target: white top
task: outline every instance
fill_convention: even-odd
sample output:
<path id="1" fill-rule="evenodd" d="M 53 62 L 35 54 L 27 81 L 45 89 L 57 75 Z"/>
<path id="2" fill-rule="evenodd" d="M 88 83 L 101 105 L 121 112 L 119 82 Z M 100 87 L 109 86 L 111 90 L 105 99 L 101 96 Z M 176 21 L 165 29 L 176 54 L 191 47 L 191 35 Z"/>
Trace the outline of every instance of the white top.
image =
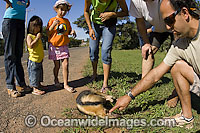
<path id="1" fill-rule="evenodd" d="M 157 0 L 151 1 L 153 0 L 147 0 L 146 2 L 143 0 L 131 0 L 130 2 L 130 6 L 129 13 L 130 15 L 136 18 L 143 18 L 147 21 L 152 25 L 155 27 L 155 32 L 167 32 L 166 26 L 163 19 L 162 20 L 162 16 L 160 12 L 160 2 L 161 4 L 162 0 Z"/>

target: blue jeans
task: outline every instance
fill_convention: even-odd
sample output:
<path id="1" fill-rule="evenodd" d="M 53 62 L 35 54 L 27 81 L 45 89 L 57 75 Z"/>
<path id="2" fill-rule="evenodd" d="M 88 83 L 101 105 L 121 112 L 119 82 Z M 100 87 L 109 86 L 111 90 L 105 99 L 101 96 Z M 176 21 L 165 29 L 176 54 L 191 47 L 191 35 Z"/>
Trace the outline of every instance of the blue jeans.
<path id="1" fill-rule="evenodd" d="M 42 62 L 40 63 L 34 62 L 30 60 L 28 60 L 28 71 L 29 77 L 30 87 L 39 87 L 40 82 L 43 82 L 43 69 Z"/>
<path id="2" fill-rule="evenodd" d="M 102 62 L 105 64 L 111 64 L 112 60 L 111 56 L 112 46 L 113 41 L 115 36 L 116 30 L 116 26 L 108 27 L 103 26 L 105 25 L 101 25 L 94 23 L 93 23 L 92 27 L 95 33 L 96 39 L 97 40 L 92 40 L 90 37 L 90 59 L 93 63 L 93 61 L 97 61 L 99 57 L 99 43 L 102 35 L 102 50 L 101 48 Z"/>
<path id="3" fill-rule="evenodd" d="M 5 43 L 4 49 L 5 51 L 4 56 L 4 60 L 6 76 L 6 80 L 7 88 L 10 89 L 16 89 L 15 86 L 15 77 L 16 79 L 16 84 L 19 86 L 25 86 L 24 71 L 22 66 L 21 59 L 23 55 L 23 48 L 25 32 L 25 22 L 24 20 L 10 19 L 4 19 L 3 23 L 2 24 L 2 32 Z"/>

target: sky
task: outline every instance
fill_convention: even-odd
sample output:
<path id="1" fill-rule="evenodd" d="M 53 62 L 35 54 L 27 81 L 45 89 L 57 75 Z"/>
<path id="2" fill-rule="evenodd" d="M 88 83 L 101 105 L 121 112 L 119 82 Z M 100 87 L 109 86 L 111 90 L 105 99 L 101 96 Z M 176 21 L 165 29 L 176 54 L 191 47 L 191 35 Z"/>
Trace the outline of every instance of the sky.
<path id="1" fill-rule="evenodd" d="M 31 16 L 36 15 L 42 18 L 44 26 L 46 26 L 50 18 L 54 17 L 56 16 L 56 12 L 53 9 L 53 7 L 54 3 L 58 0 L 30 0 L 30 6 L 27 8 L 28 12 L 28 22 Z M 89 36 L 87 33 L 86 35 L 82 28 L 79 28 L 75 25 L 72 22 L 76 21 L 82 14 L 83 16 L 84 10 L 84 1 L 86 0 L 68 0 L 69 3 L 72 4 L 72 7 L 70 11 L 65 17 L 68 18 L 71 24 L 73 30 L 74 29 L 76 31 L 77 35 L 77 39 L 82 39 L 86 40 Z M 2 0 L 0 0 L 0 32 L 2 31 L 2 27 L 3 15 L 4 15 L 6 2 Z M 131 0 L 126 0 L 128 6 L 129 8 L 129 1 Z"/>

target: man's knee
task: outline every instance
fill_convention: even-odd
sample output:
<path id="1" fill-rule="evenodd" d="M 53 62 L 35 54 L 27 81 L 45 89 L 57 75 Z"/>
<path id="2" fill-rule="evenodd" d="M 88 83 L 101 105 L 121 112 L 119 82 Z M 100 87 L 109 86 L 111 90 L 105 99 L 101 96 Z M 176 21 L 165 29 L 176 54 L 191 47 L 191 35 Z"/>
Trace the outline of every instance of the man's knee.
<path id="1" fill-rule="evenodd" d="M 180 60 L 176 61 L 176 62 L 171 69 L 171 74 L 173 74 L 179 72 L 180 72 L 182 67 L 186 67 L 187 65 L 187 63 L 186 62 L 182 60 Z"/>

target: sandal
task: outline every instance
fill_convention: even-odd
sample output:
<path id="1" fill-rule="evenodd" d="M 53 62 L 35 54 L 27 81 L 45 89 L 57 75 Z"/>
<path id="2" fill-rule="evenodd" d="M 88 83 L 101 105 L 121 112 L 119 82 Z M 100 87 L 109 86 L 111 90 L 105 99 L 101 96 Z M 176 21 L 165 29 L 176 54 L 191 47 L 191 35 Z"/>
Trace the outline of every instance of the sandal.
<path id="1" fill-rule="evenodd" d="M 38 89 L 33 89 L 33 90 L 32 94 L 37 95 L 41 95 L 45 94 L 45 91 L 42 91 Z"/>
<path id="2" fill-rule="evenodd" d="M 107 91 L 111 91 L 111 88 L 107 86 L 108 87 L 102 87 L 100 92 L 102 93 L 106 93 Z"/>
<path id="3" fill-rule="evenodd" d="M 21 95 L 21 93 L 16 90 L 11 89 L 13 90 L 9 89 L 7 89 L 8 93 L 8 95 L 14 98 L 22 96 Z"/>
<path id="4" fill-rule="evenodd" d="M 73 87 L 69 87 L 67 88 L 63 88 L 72 93 L 73 93 L 77 92 L 76 91 Z"/>

